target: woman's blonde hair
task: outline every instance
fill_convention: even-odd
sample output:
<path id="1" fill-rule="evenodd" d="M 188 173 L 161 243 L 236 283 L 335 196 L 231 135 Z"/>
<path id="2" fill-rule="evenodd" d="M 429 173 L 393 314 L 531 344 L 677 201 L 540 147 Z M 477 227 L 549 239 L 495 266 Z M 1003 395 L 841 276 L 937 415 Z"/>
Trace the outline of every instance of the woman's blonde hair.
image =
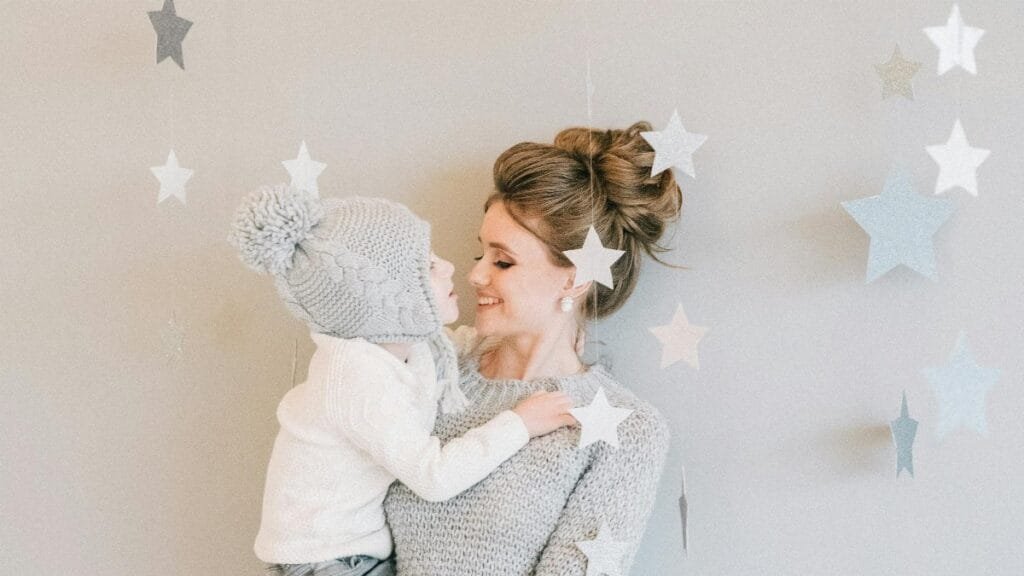
<path id="1" fill-rule="evenodd" d="M 620 308 L 633 292 L 638 278 L 642 251 L 661 263 L 657 255 L 668 250 L 658 243 L 668 222 L 678 218 L 683 196 L 670 170 L 650 177 L 655 152 L 639 133 L 652 130 L 648 122 L 637 122 L 627 129 L 602 131 L 576 127 L 560 131 L 552 145 L 526 142 L 515 145 L 501 154 L 494 164 L 495 193 L 488 198 L 484 210 L 496 201 L 501 201 L 513 219 L 547 245 L 551 261 L 557 266 L 572 267 L 572 263 L 562 252 L 582 247 L 589 227 L 593 225 L 605 247 L 623 250 L 625 254 L 611 267 L 615 290 L 594 283 L 580 310 L 585 318 L 603 318 Z"/>

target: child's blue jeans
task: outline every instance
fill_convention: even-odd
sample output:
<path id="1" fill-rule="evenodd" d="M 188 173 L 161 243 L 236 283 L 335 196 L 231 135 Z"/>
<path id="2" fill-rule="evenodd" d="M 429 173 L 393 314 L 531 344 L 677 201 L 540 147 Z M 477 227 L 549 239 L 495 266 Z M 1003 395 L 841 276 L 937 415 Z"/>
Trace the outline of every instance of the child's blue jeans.
<path id="1" fill-rule="evenodd" d="M 350 556 L 317 563 L 299 564 L 268 564 L 266 576 L 395 576 L 394 559 L 383 560 L 367 556 Z"/>

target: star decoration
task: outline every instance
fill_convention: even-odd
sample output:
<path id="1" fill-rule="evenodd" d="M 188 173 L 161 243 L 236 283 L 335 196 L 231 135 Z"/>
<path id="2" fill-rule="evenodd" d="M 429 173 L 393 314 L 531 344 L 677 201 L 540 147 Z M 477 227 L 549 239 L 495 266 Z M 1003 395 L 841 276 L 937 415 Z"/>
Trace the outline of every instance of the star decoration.
<path id="1" fill-rule="evenodd" d="M 596 537 L 592 540 L 575 542 L 575 545 L 587 556 L 587 563 L 586 576 L 622 576 L 622 560 L 629 547 L 628 543 L 613 540 L 610 535 L 610 530 L 606 522 L 602 522 Z"/>
<path id="2" fill-rule="evenodd" d="M 976 74 L 976 64 L 974 54 L 974 49 L 984 33 L 983 29 L 966 26 L 961 17 L 958 5 L 954 4 L 946 24 L 942 26 L 924 28 L 923 31 L 940 51 L 938 62 L 937 73 L 942 75 L 956 66 L 960 66 L 972 74 Z"/>
<path id="3" fill-rule="evenodd" d="M 630 416 L 634 410 L 612 407 L 608 402 L 603 388 L 599 388 L 590 405 L 584 408 L 574 408 L 569 411 L 575 419 L 579 421 L 581 428 L 579 447 L 581 449 L 599 440 L 603 440 L 615 448 L 619 447 L 617 428 L 620 423 Z"/>
<path id="4" fill-rule="evenodd" d="M 709 328 L 691 325 L 688 320 L 682 305 L 678 304 L 672 320 L 668 325 L 653 327 L 649 329 L 663 345 L 660 368 L 665 368 L 681 360 L 695 368 L 699 369 L 699 363 L 697 345 L 707 332 Z"/>
<path id="5" fill-rule="evenodd" d="M 885 99 L 895 94 L 899 94 L 911 100 L 914 98 L 911 80 L 921 66 L 920 62 L 910 61 L 903 58 L 898 44 L 897 44 L 890 59 L 883 64 L 876 64 L 875 68 L 877 73 L 882 80 L 882 98 Z"/>
<path id="6" fill-rule="evenodd" d="M 165 356 L 168 361 L 177 360 L 181 358 L 183 354 L 184 329 L 176 322 L 176 313 L 167 323 L 161 332 L 161 338 L 164 348 Z"/>
<path id="7" fill-rule="evenodd" d="M 604 248 L 595 229 L 592 225 L 588 230 L 584 244 L 581 249 L 567 250 L 562 253 L 576 266 L 575 278 L 575 286 L 580 286 L 592 280 L 604 285 L 609 288 L 614 289 L 614 284 L 611 272 L 611 267 L 625 252 L 620 250 Z"/>
<path id="8" fill-rule="evenodd" d="M 183 204 L 186 203 L 186 195 L 185 184 L 193 176 L 193 170 L 180 167 L 173 148 L 169 154 L 165 165 L 151 167 L 150 169 L 160 182 L 160 188 L 158 196 L 158 204 L 172 196 L 178 198 Z"/>
<path id="9" fill-rule="evenodd" d="M 932 237 L 938 229 L 954 212 L 950 200 L 928 198 L 918 195 L 913 189 L 908 175 L 898 172 L 888 177 L 881 195 L 845 202 L 841 205 L 871 237 L 868 260 L 866 282 L 870 282 L 901 264 L 933 280 L 936 275 L 936 268 Z"/>
<path id="10" fill-rule="evenodd" d="M 902 399 L 900 418 L 891 421 L 890 428 L 897 452 L 897 477 L 904 468 L 913 476 L 913 455 L 912 450 L 918 425 L 918 421 L 909 417 L 906 395 L 904 391 Z"/>
<path id="11" fill-rule="evenodd" d="M 679 504 L 682 532 L 682 540 L 684 553 L 688 548 L 688 506 L 686 490 L 685 473 L 685 468 L 684 466 L 681 484 L 681 495 L 679 499 Z"/>
<path id="12" fill-rule="evenodd" d="M 148 12 L 151 23 L 157 34 L 157 64 L 170 57 L 184 70 L 184 65 L 181 45 L 193 22 L 177 16 L 173 0 L 164 0 L 162 11 L 152 11 Z"/>
<path id="13" fill-rule="evenodd" d="M 651 177 L 655 176 L 666 169 L 675 166 L 692 177 L 696 177 L 692 158 L 692 154 L 706 142 L 707 136 L 686 131 L 676 110 L 672 115 L 667 127 L 662 131 L 655 131 L 641 132 L 641 136 L 648 142 L 655 151 L 655 158 L 653 163 Z"/>
<path id="14" fill-rule="evenodd" d="M 939 194 L 955 187 L 960 186 L 973 196 L 977 197 L 977 187 L 976 170 L 980 165 L 990 154 L 990 150 L 971 147 L 967 140 L 959 117 L 947 142 L 943 145 L 926 146 L 927 153 L 939 164 L 940 171 L 936 184 L 935 193 Z"/>
<path id="15" fill-rule="evenodd" d="M 317 179 L 326 167 L 326 164 L 312 160 L 308 152 L 305 141 L 302 141 L 296 159 L 281 161 L 291 177 L 291 186 L 297 189 L 311 192 L 318 196 L 319 194 Z"/>
<path id="16" fill-rule="evenodd" d="M 987 434 L 987 424 L 985 412 L 985 400 L 987 392 L 999 380 L 1000 370 L 981 367 L 974 361 L 968 346 L 966 335 L 961 332 L 949 361 L 945 366 L 929 368 L 923 371 L 936 394 L 940 405 L 939 423 L 937 429 L 938 437 L 942 438 L 951 431 L 963 427 L 970 427 L 980 434 Z"/>

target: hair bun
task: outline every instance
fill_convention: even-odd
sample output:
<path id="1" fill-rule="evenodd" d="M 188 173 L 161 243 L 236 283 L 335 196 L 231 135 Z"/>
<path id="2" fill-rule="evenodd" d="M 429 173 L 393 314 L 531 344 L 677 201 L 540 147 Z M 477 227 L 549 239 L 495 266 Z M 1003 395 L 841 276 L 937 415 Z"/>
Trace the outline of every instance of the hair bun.
<path id="1" fill-rule="evenodd" d="M 558 133 L 554 145 L 571 154 L 587 167 L 591 187 L 598 206 L 603 207 L 606 217 L 620 230 L 609 230 L 614 237 L 624 233 L 636 239 L 643 250 L 653 257 L 663 250 L 657 243 L 662 234 L 666 222 L 678 216 L 682 200 L 680 191 L 671 171 L 667 170 L 652 178 L 651 173 L 655 152 L 640 133 L 652 130 L 650 123 L 640 121 L 623 130 L 594 130 L 583 128 L 571 128 Z"/>
<path id="2" fill-rule="evenodd" d="M 297 244 L 303 241 L 322 218 L 324 213 L 320 200 L 311 192 L 297 189 L 285 184 L 263 186 L 251 193 L 245 198 L 235 214 L 232 232 L 229 237 L 229 242 L 238 248 L 241 260 L 249 267 L 261 273 L 279 274 L 291 268 Z"/>

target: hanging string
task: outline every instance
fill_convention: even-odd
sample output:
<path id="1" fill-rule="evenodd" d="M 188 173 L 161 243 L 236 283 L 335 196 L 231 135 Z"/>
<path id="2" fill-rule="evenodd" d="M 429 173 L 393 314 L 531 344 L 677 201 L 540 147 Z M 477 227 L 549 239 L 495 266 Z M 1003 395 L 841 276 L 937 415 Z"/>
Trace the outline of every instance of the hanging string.
<path id="1" fill-rule="evenodd" d="M 591 52 L 590 41 L 591 35 L 589 15 L 585 9 L 583 19 L 584 24 L 586 68 L 585 91 L 587 110 L 587 135 L 588 143 L 587 147 L 591 217 L 591 225 L 597 230 L 597 221 L 596 217 L 597 203 L 596 193 L 594 180 L 596 176 L 593 167 L 593 145 L 592 141 L 593 121 L 593 107 L 592 103 L 593 85 L 591 70 Z M 588 296 L 591 300 L 591 317 L 585 320 L 585 327 L 588 323 L 594 334 L 593 342 L 599 345 L 597 322 L 598 298 L 598 287 L 596 280 L 592 280 Z M 601 360 L 601 353 L 600 346 L 594 346 L 596 353 L 596 361 Z"/>

